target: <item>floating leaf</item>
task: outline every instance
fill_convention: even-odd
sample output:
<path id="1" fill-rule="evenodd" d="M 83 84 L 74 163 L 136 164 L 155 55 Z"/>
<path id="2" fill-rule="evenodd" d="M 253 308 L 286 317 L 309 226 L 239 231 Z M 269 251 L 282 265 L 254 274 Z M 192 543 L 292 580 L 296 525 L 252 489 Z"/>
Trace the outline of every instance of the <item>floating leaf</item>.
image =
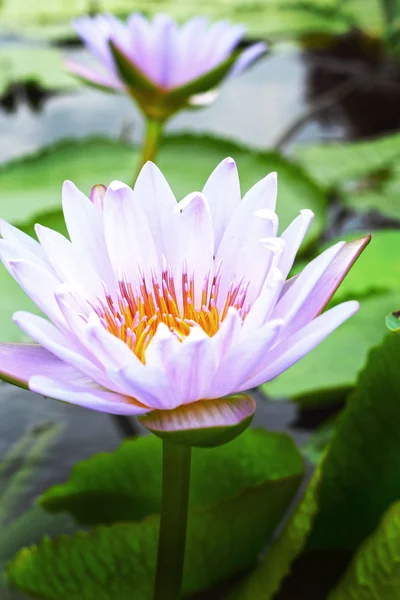
<path id="1" fill-rule="evenodd" d="M 63 69 L 62 62 L 62 54 L 58 49 L 27 44 L 21 45 L 9 44 L 0 48 L 0 95 L 4 93 L 11 84 L 25 82 L 34 82 L 48 89 L 69 89 L 76 88 L 79 84 Z"/>
<path id="2" fill-rule="evenodd" d="M 372 172 L 390 166 L 400 158 L 400 134 L 392 134 L 375 140 L 367 141 L 307 144 L 297 147 L 295 155 L 298 161 L 323 187 L 328 188 L 336 186 L 341 187 L 346 180 L 355 180 L 365 176 Z"/>
<path id="3" fill-rule="evenodd" d="M 293 0 L 220 0 L 216 2 L 209 0 L 163 0 L 162 4 L 156 0 L 137 0 L 133 8 L 131 0 L 102 0 L 96 8 L 100 11 L 111 11 L 123 17 L 133 10 L 139 10 L 150 17 L 159 12 L 163 12 L 183 21 L 194 16 L 203 15 L 212 20 L 225 19 L 246 25 L 250 35 L 260 37 L 295 37 L 310 33 L 343 34 L 349 29 L 348 19 L 341 13 L 326 15 L 318 8 L 324 4 L 321 0 L 315 0 L 316 11 L 299 10 L 294 4 Z M 23 26 L 25 34 L 43 39 L 48 38 L 53 39 L 55 35 L 68 37 L 68 29 L 64 26 L 71 18 L 89 13 L 94 8 L 89 0 L 72 0 L 66 3 L 62 0 L 55 0 L 51 3 L 44 3 L 39 0 L 33 0 L 28 5 L 22 0 L 3 0 L 0 10 L 0 18 L 2 25 L 19 32 Z M 70 28 L 69 37 L 74 33 Z"/>
<path id="4" fill-rule="evenodd" d="M 351 396 L 339 420 L 324 466 L 319 495 L 320 507 L 308 545 L 313 550 L 332 549 L 353 551 L 377 526 L 381 516 L 400 495 L 400 429 L 398 425 L 400 417 L 400 380 L 398 376 L 398 366 L 400 359 L 400 336 L 389 333 L 382 345 L 371 351 L 367 364 L 360 376 L 357 388 Z"/>
<path id="5" fill-rule="evenodd" d="M 161 495 L 161 441 L 151 434 L 143 438 L 124 442 L 120 449 L 110 454 L 100 454 L 82 462 L 74 467 L 71 478 L 68 482 L 51 487 L 41 498 L 41 505 L 51 512 L 71 512 L 79 522 L 89 524 L 108 523 L 118 520 L 137 520 L 160 510 Z M 206 506 L 233 494 L 239 489 L 248 486 L 256 486 L 267 480 L 274 480 L 301 472 L 302 462 L 298 452 L 289 438 L 285 435 L 268 433 L 263 430 L 251 430 L 245 432 L 233 442 L 214 449 L 192 449 L 192 463 L 190 507 Z"/>
<path id="6" fill-rule="evenodd" d="M 19 506 L 22 490 L 26 490 L 27 486 L 34 478 L 36 474 L 36 469 L 38 465 L 55 441 L 60 435 L 63 429 L 62 425 L 54 423 L 43 423 L 34 427 L 23 435 L 9 450 L 0 463 L 0 525 L 3 529 L 5 523 L 9 522 L 15 515 L 16 508 Z"/>
<path id="7" fill-rule="evenodd" d="M 344 190 L 341 192 L 340 199 L 343 204 L 354 210 L 364 212 L 373 210 L 390 219 L 400 220 L 400 168 L 396 164 L 382 181 L 373 182 L 362 185 L 361 189 L 349 190 Z"/>
<path id="8" fill-rule="evenodd" d="M 231 443 L 215 449 L 194 450 L 192 482 L 184 581 L 184 593 L 188 594 L 205 589 L 246 569 L 253 563 L 292 500 L 302 475 L 302 461 L 291 442 L 284 436 L 259 431 L 248 431 Z M 151 598 L 154 575 L 158 526 L 158 515 L 152 515 L 141 521 L 121 523 L 68 537 L 63 536 L 55 541 L 44 540 L 40 545 L 22 550 L 12 562 L 8 572 L 11 582 L 23 591 L 43 600 L 55 600 L 65 596 L 70 600 L 129 600 L 133 589 L 137 600 Z M 150 459 L 154 452 L 143 452 L 149 443 L 160 448 L 160 442 L 153 438 L 143 438 L 133 442 L 127 442 L 113 455 L 96 457 L 80 466 L 80 473 L 76 470 L 69 485 L 81 494 L 80 501 L 90 510 L 88 499 L 91 491 L 91 508 L 98 513 L 97 504 L 103 503 L 103 512 L 111 514 L 113 507 L 105 507 L 105 500 L 112 502 L 112 485 L 143 506 L 136 510 L 137 515 L 156 509 L 159 504 L 159 486 L 139 497 L 144 485 L 136 487 L 148 473 L 154 483 L 152 472 L 160 473 L 159 461 Z M 141 467 L 129 448 L 142 448 L 144 461 Z M 292 464 L 283 473 L 281 469 L 282 462 L 287 464 L 292 453 Z M 114 471 L 109 466 L 109 460 L 115 460 Z M 270 451 L 275 446 L 276 455 L 274 461 Z M 128 516 L 126 512 L 119 515 L 119 519 Z M 285 444 L 289 455 L 282 451 Z M 100 479 L 96 484 L 95 471 Z M 92 495 L 96 487 L 98 495 Z"/>
<path id="9" fill-rule="evenodd" d="M 396 502 L 388 510 L 383 517 L 377 529 L 360 547 L 346 573 L 337 586 L 329 595 L 327 600 L 377 600 L 398 600 L 400 587 L 400 502 Z"/>

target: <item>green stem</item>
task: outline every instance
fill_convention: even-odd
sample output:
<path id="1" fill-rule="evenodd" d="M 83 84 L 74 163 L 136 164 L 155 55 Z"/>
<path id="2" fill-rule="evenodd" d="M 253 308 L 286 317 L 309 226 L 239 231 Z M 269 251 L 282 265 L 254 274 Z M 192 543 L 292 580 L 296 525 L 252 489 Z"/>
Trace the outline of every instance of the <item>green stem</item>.
<path id="1" fill-rule="evenodd" d="M 147 118 L 146 123 L 146 127 L 145 138 L 143 146 L 142 154 L 139 166 L 138 173 L 139 173 L 144 164 L 149 160 L 154 161 L 159 149 L 163 133 L 164 121 L 155 119 Z M 136 175 L 134 182 L 136 181 Z"/>
<path id="2" fill-rule="evenodd" d="M 157 563 L 154 593 L 154 600 L 179 600 L 181 596 L 181 587 L 184 561 L 188 507 L 190 478 L 191 448 L 187 446 L 173 444 L 163 440 L 163 468 L 162 501 Z"/>

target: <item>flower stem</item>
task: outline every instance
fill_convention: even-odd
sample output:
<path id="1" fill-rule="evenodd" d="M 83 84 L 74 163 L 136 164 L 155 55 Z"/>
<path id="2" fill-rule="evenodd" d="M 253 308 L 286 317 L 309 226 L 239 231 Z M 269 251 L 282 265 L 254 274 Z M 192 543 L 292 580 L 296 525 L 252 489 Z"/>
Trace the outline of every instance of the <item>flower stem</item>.
<path id="1" fill-rule="evenodd" d="M 180 600 L 184 560 L 187 522 L 190 478 L 191 450 L 190 446 L 177 445 L 163 440 L 163 468 L 162 501 L 157 563 L 154 593 L 154 600 Z"/>
<path id="2" fill-rule="evenodd" d="M 137 175 L 145 163 L 150 160 L 154 161 L 159 149 L 163 133 L 164 121 L 150 118 L 146 118 L 146 130 L 141 159 Z M 134 181 L 135 184 L 137 174 Z"/>

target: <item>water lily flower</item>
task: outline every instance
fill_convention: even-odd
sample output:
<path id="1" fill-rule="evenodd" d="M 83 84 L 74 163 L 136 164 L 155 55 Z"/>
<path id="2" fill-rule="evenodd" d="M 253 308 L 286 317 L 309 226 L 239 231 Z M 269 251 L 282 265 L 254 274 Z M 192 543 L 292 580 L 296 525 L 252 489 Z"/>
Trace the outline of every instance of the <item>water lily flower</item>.
<path id="1" fill-rule="evenodd" d="M 95 410 L 120 415 L 147 415 L 143 421 L 154 431 L 167 431 L 233 427 L 250 419 L 256 409 L 252 398 L 241 393 L 276 377 L 308 353 L 358 309 L 358 302 L 348 301 L 323 312 L 329 300 L 370 238 L 338 243 L 310 262 L 298 276 L 288 279 L 295 257 L 314 215 L 305 209 L 279 237 L 276 211 L 277 177 L 272 173 L 254 185 L 242 198 L 235 162 L 228 157 L 215 168 L 201 192 L 192 192 L 178 203 L 161 171 L 150 161 L 142 168 L 134 189 L 116 180 L 107 187 L 95 186 L 89 199 L 68 180 L 63 187 L 63 210 L 70 239 L 44 226 L 36 225 L 37 241 L 1 220 L 0 258 L 7 269 L 47 318 L 25 312 L 15 312 L 13 319 L 34 344 L 0 344 L 0 377 L 43 395 Z"/>
<path id="2" fill-rule="evenodd" d="M 243 71 L 265 52 L 267 46 L 262 42 L 253 44 L 244 49 L 238 49 L 246 31 L 245 27 L 220 21 L 210 25 L 206 18 L 196 17 L 179 26 L 172 18 L 158 13 L 151 22 L 139 13 L 132 13 L 125 23 L 109 13 L 90 17 L 81 17 L 72 22 L 74 28 L 92 54 L 96 57 L 100 68 L 86 66 L 70 59 L 66 63 L 67 69 L 88 83 L 113 91 L 127 92 L 134 97 L 146 115 L 155 118 L 165 118 L 187 103 L 199 104 L 199 94 L 205 93 L 219 85 L 225 78 L 237 75 Z"/>

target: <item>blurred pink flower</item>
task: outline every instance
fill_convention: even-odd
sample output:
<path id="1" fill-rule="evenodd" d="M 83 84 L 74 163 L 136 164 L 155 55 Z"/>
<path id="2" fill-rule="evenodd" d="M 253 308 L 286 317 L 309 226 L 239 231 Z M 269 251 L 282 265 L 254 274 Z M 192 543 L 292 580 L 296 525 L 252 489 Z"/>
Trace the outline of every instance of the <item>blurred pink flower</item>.
<path id="1" fill-rule="evenodd" d="M 266 45 L 261 41 L 239 51 L 238 46 L 245 34 L 245 27 L 221 21 L 210 25 L 205 17 L 196 17 L 179 26 L 172 18 L 162 14 L 157 14 L 151 22 L 139 13 L 133 13 L 125 23 L 109 14 L 78 18 L 73 23 L 74 28 L 87 47 L 99 62 L 100 70 L 83 65 L 72 60 L 65 62 L 68 70 L 90 83 L 114 90 L 121 91 L 136 85 L 130 82 L 130 76 L 134 75 L 137 87 L 146 82 L 165 93 L 176 91 L 190 84 L 193 88 L 190 94 L 205 92 L 216 85 L 226 77 L 236 75 L 244 70 L 266 51 Z M 130 74 L 127 80 L 115 57 L 115 48 L 127 63 Z M 206 84 L 203 78 L 211 72 L 215 75 Z M 197 81 L 200 85 L 199 89 L 195 90 Z"/>
<path id="2" fill-rule="evenodd" d="M 41 225 L 35 226 L 39 243 L 4 221 L 0 223 L 0 257 L 6 268 L 49 319 L 24 312 L 16 312 L 13 319 L 36 344 L 0 344 L 0 377 L 38 393 L 95 410 L 124 415 L 148 413 L 154 410 L 170 410 L 195 403 L 203 410 L 203 423 L 236 423 L 254 411 L 254 405 L 242 399 L 215 412 L 212 400 L 235 394 L 271 380 L 297 362 L 358 309 L 358 302 L 349 301 L 321 313 L 369 238 L 334 245 L 308 264 L 299 275 L 285 282 L 314 214 L 305 209 L 279 237 L 276 211 L 277 177 L 272 173 L 254 185 L 242 199 L 235 162 L 229 158 L 219 163 L 200 192 L 191 193 L 178 203 L 165 178 L 153 162 L 145 164 L 133 190 L 121 182 L 114 182 L 107 188 L 95 185 L 90 200 L 68 180 L 63 187 L 63 209 L 70 239 Z"/>

